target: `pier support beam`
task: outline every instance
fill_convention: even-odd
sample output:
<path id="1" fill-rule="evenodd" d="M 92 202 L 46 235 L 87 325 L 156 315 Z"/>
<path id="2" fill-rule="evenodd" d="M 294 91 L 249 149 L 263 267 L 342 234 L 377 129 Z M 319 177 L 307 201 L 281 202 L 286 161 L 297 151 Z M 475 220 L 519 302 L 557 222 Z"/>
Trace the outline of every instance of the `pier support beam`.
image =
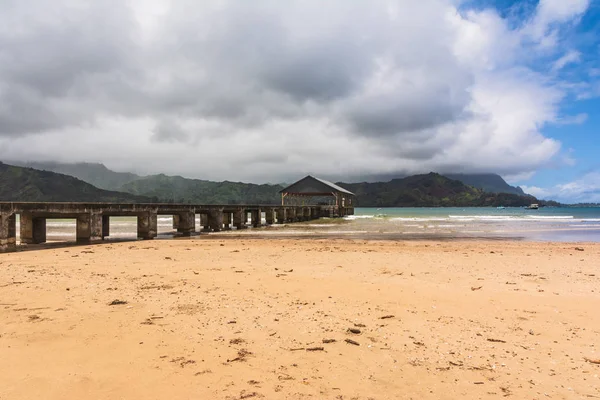
<path id="1" fill-rule="evenodd" d="M 287 211 L 285 208 L 278 208 L 276 212 L 277 222 L 277 224 L 282 224 L 286 222 L 287 215 Z"/>
<path id="2" fill-rule="evenodd" d="M 208 214 L 202 213 L 200 215 L 200 231 L 204 232 L 208 232 L 209 231 Z"/>
<path id="3" fill-rule="evenodd" d="M 177 214 L 173 216 L 173 226 L 177 231 L 177 232 L 181 233 L 185 236 L 190 236 L 195 230 L 195 212 L 186 212 L 184 213 Z"/>
<path id="4" fill-rule="evenodd" d="M 92 241 L 101 240 L 103 236 L 103 216 L 98 213 L 89 213 L 78 215 L 76 219 L 76 239 L 77 243 L 88 243 Z"/>
<path id="5" fill-rule="evenodd" d="M 274 216 L 274 209 L 272 208 L 269 208 L 265 209 L 265 221 L 267 225 L 270 225 L 274 224 L 275 219 Z"/>
<path id="6" fill-rule="evenodd" d="M 5 252 L 16 251 L 16 216 L 13 212 L 12 214 L 6 213 L 2 213 L 0 216 L 0 252 Z"/>
<path id="7" fill-rule="evenodd" d="M 251 223 L 252 227 L 257 228 L 255 227 L 260 227 L 262 223 L 262 213 L 261 209 L 256 209 L 258 210 L 252 210 L 251 213 Z"/>
<path id="8" fill-rule="evenodd" d="M 229 230 L 231 229 L 232 217 L 232 213 L 230 212 L 224 212 L 223 217 L 224 230 Z"/>
<path id="9" fill-rule="evenodd" d="M 239 209 L 234 212 L 233 217 L 233 225 L 238 229 L 245 229 L 248 227 L 246 226 L 247 220 L 247 213 L 245 209 Z"/>
<path id="10" fill-rule="evenodd" d="M 46 242 L 46 218 L 35 217 L 29 213 L 22 213 L 20 217 L 20 239 L 22 244 L 35 244 L 42 243 Z"/>
<path id="11" fill-rule="evenodd" d="M 210 210 L 208 216 L 208 222 L 210 230 L 214 232 L 218 232 L 222 230 L 223 228 L 223 208 L 216 208 Z"/>
<path id="12" fill-rule="evenodd" d="M 109 236 L 110 234 L 110 217 L 107 215 L 102 215 L 102 239 Z"/>
<path id="13" fill-rule="evenodd" d="M 157 212 L 145 212 L 137 216 L 137 232 L 138 238 L 143 239 L 153 239 L 157 234 Z"/>

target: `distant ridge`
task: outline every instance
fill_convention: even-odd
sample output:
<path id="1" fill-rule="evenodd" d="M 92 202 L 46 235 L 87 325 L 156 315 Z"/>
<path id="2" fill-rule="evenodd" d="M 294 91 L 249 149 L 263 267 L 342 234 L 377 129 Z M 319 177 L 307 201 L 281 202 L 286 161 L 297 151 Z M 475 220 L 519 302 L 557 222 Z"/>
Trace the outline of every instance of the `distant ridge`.
<path id="1" fill-rule="evenodd" d="M 120 187 L 132 181 L 141 178 L 136 174 L 128 172 L 116 172 L 109 169 L 104 165 L 100 163 L 70 163 L 48 162 L 32 162 L 8 161 L 9 164 L 17 166 L 32 168 L 39 170 L 49 171 L 72 176 L 88 183 L 101 189 L 110 190 L 119 190 Z"/>
<path id="2" fill-rule="evenodd" d="M 44 171 L 5 164 L 0 161 L 0 201 L 33 201 L 80 202 L 128 202 L 132 203 L 143 202 L 151 202 L 156 199 L 131 194 L 105 190 L 97 188 L 90 184 L 71 176 L 48 171 Z"/>
<path id="3" fill-rule="evenodd" d="M 388 182 L 364 183 L 337 183 L 341 186 L 357 194 L 357 203 L 362 207 L 458 207 L 481 206 L 525 206 L 539 201 L 533 196 L 510 193 L 490 193 L 472 186 L 436 173 L 432 172 L 428 174 L 415 175 L 400 179 L 394 179 Z"/>
<path id="4" fill-rule="evenodd" d="M 490 193 L 510 193 L 518 195 L 525 195 L 524 191 L 519 187 L 515 187 L 508 184 L 500 175 L 492 173 L 487 173 L 483 174 L 442 174 L 451 179 L 458 180 L 466 184 Z"/>

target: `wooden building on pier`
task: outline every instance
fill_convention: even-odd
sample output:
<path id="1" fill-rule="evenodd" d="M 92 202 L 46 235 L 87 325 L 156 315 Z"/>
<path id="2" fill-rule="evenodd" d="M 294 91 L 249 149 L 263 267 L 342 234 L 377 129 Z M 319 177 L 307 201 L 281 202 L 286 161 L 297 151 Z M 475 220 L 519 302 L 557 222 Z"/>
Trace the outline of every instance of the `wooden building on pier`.
<path id="1" fill-rule="evenodd" d="M 321 206 L 322 216 L 337 217 L 341 217 L 354 214 L 355 195 L 351 192 L 331 182 L 308 175 L 304 178 L 289 186 L 280 191 L 282 202 L 282 206 L 286 205 L 308 205 L 315 203 Z"/>

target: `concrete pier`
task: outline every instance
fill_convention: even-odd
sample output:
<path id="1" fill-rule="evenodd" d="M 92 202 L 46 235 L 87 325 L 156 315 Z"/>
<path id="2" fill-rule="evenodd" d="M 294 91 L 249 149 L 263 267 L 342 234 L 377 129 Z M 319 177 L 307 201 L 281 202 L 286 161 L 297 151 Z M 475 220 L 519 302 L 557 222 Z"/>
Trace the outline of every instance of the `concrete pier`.
<path id="1" fill-rule="evenodd" d="M 102 240 L 110 236 L 110 217 L 133 216 L 137 217 L 137 238 L 150 240 L 157 236 L 157 223 L 158 215 L 168 215 L 173 217 L 173 229 L 185 236 L 189 236 L 198 231 L 220 232 L 225 229 L 247 229 L 248 213 L 250 213 L 251 226 L 255 228 L 262 226 L 262 213 L 264 212 L 266 225 L 287 223 L 313 219 L 332 214 L 328 206 L 299 206 L 287 205 L 283 206 L 265 205 L 202 205 L 180 204 L 134 204 L 100 203 L 54 203 L 0 202 L 0 252 L 13 251 L 17 250 L 16 217 L 20 215 L 20 243 L 24 245 L 46 243 L 46 220 L 51 219 L 76 219 L 76 242 L 81 243 L 88 243 Z M 196 229 L 196 214 L 200 215 L 200 227 Z M 346 214 L 352 214 L 354 209 L 345 209 Z"/>
<path id="2" fill-rule="evenodd" d="M 251 211 L 251 226 L 254 228 L 260 227 L 262 224 L 262 213 L 260 208 L 252 210 Z"/>
<path id="3" fill-rule="evenodd" d="M 279 208 L 276 210 L 276 214 L 277 224 L 284 224 L 286 221 L 287 223 L 287 212 L 286 208 L 281 207 L 283 208 Z"/>
<path id="4" fill-rule="evenodd" d="M 41 217 L 36 217 L 31 213 L 27 212 L 21 214 L 20 223 L 20 233 L 21 243 L 26 244 L 37 244 L 46 242 L 46 219 Z"/>
<path id="5" fill-rule="evenodd" d="M 103 230 L 102 220 L 103 222 L 103 215 L 96 212 L 95 212 L 78 215 L 76 219 L 76 239 L 77 243 L 88 243 L 102 239 Z M 138 233 L 139 231 L 139 224 L 138 226 Z"/>
<path id="6" fill-rule="evenodd" d="M 275 211 L 273 208 L 267 207 L 269 208 L 265 208 L 265 222 L 267 225 L 271 225 L 274 224 L 275 220 L 275 216 L 274 215 Z"/>
<path id="7" fill-rule="evenodd" d="M 246 209 L 242 208 L 236 209 L 233 215 L 233 225 L 238 229 L 246 229 L 247 227 L 247 219 L 248 217 Z"/>
<path id="8" fill-rule="evenodd" d="M 221 207 L 222 208 L 211 209 L 208 214 L 208 221 L 209 229 L 214 232 L 220 232 L 223 228 L 223 208 Z"/>

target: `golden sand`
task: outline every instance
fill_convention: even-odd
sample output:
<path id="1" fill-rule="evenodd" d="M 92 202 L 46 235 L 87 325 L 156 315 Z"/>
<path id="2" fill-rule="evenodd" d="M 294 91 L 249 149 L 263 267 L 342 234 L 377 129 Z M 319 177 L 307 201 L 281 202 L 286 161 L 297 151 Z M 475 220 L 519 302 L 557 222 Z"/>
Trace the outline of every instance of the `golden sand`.
<path id="1" fill-rule="evenodd" d="M 119 243 L 29 251 L 0 255 L 0 399 L 427 399 L 487 398 L 544 399 L 600 398 L 600 320 L 600 244 L 492 242 L 385 242 L 353 240 L 225 239 L 203 237 L 193 239 Z"/>

